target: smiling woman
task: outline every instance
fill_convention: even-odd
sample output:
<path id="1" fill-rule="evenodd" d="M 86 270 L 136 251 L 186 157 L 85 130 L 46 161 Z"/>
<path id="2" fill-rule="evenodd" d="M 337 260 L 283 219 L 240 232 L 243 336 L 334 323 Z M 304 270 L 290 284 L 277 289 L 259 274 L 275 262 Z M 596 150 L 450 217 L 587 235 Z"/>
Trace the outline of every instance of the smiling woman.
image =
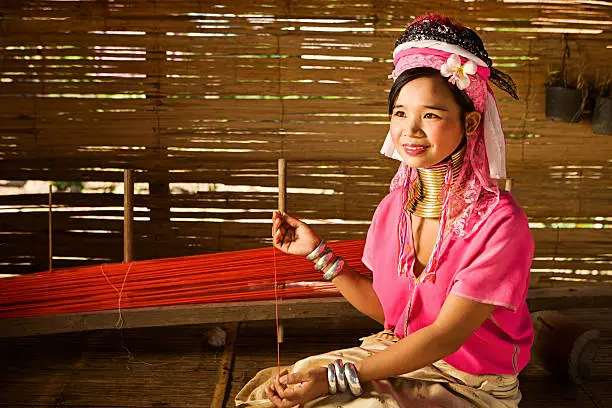
<path id="1" fill-rule="evenodd" d="M 474 110 L 474 106 L 464 94 L 456 92 L 454 87 L 433 68 L 416 68 L 402 73 L 394 85 L 390 95 L 391 118 L 390 133 L 396 150 L 407 165 L 414 168 L 425 168 L 435 165 L 449 156 L 461 146 L 464 140 L 464 127 L 469 136 L 477 129 L 480 122 L 481 114 Z"/>
<path id="2" fill-rule="evenodd" d="M 372 271 L 373 282 L 356 272 L 303 222 L 287 214 L 274 213 L 272 234 L 275 247 L 289 254 L 306 256 L 356 309 L 385 325 L 385 331 L 365 338 L 361 346 L 306 358 L 278 373 L 276 367 L 261 371 L 235 398 L 239 407 L 292 407 L 299 404 L 310 407 L 405 407 L 409 406 L 516 407 L 521 399 L 517 375 L 528 363 L 534 336 L 526 300 L 534 244 L 525 214 L 508 193 L 499 191 L 495 180 L 505 177 L 504 137 L 494 96 L 488 84 L 489 80 L 517 98 L 513 80 L 493 67 L 480 38 L 471 30 L 438 15 L 426 15 L 411 23 L 396 44 L 389 105 L 390 127 L 381 152 L 402 162 L 387 195 L 379 204 L 369 229 L 362 261 Z"/>

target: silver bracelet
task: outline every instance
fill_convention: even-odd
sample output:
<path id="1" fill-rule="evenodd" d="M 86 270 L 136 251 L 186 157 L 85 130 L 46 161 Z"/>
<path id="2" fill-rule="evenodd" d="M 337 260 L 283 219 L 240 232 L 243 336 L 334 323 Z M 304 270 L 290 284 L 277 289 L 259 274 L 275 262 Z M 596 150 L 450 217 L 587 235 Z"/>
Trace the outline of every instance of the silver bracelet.
<path id="1" fill-rule="evenodd" d="M 326 251 L 315 264 L 314 269 L 318 271 L 323 271 L 328 265 L 335 255 L 332 249 L 328 247 Z"/>
<path id="2" fill-rule="evenodd" d="M 356 368 L 354 364 L 348 361 L 344 366 L 344 370 L 345 378 L 351 393 L 356 397 L 358 397 L 363 394 L 363 389 L 361 385 L 358 377 Z"/>
<path id="3" fill-rule="evenodd" d="M 307 260 L 312 262 L 313 261 L 324 253 L 327 248 L 326 242 L 322 239 L 318 245 L 310 254 L 306 256 Z"/>
<path id="4" fill-rule="evenodd" d="M 331 362 L 327 367 L 328 389 L 329 393 L 333 395 L 337 393 L 337 378 L 335 370 L 335 365 Z"/>
<path id="5" fill-rule="evenodd" d="M 343 363 L 341 359 L 336 359 L 333 364 L 334 364 L 335 368 L 337 382 L 338 390 L 341 392 L 346 392 L 347 390 L 347 385 L 345 376 L 344 371 L 344 367 Z"/>
<path id="6" fill-rule="evenodd" d="M 343 269 L 345 262 L 342 257 L 338 256 L 336 260 L 329 269 L 325 272 L 323 276 L 324 280 L 329 281 L 333 280 L 334 278 L 340 274 Z"/>

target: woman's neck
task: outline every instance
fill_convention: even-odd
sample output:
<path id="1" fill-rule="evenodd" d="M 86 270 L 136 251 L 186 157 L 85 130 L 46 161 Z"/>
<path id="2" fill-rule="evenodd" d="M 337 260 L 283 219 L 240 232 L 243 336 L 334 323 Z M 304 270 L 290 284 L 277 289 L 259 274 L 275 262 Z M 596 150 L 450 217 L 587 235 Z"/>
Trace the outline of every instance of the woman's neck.
<path id="1" fill-rule="evenodd" d="M 406 210 L 415 215 L 424 218 L 439 218 L 442 210 L 445 180 L 449 162 L 452 168 L 452 176 L 451 185 L 454 184 L 459 175 L 462 168 L 466 144 L 462 143 L 456 151 L 449 157 L 436 165 L 429 168 L 417 168 L 417 180 L 411 185 L 406 203 Z"/>

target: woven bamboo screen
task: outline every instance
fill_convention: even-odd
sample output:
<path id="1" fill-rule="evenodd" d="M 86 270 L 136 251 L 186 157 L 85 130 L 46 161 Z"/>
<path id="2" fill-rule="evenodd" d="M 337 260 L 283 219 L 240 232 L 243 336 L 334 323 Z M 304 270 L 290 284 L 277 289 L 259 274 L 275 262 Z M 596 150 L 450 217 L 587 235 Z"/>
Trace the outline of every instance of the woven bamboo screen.
<path id="1" fill-rule="evenodd" d="M 611 206 L 612 137 L 592 134 L 588 119 L 576 124 L 546 122 L 544 115 L 544 83 L 548 71 L 561 68 L 562 33 L 568 33 L 571 52 L 568 66 L 571 77 L 583 72 L 591 81 L 609 74 L 612 61 L 611 1 L 540 0 L 418 2 L 414 1 L 257 0 L 71 1 L 4 0 L 0 25 L 0 179 L 9 180 L 121 181 L 123 168 L 135 168 L 137 183 L 146 183 L 136 196 L 136 259 L 226 251 L 270 245 L 268 217 L 276 206 L 277 159 L 284 156 L 288 163 L 288 212 L 311 221 L 319 233 L 332 240 L 364 237 L 375 207 L 384 194 L 398 164 L 378 154 L 387 127 L 386 104 L 393 43 L 409 20 L 433 10 L 453 16 L 480 33 L 496 66 L 515 77 L 522 101 L 515 102 L 502 92 L 497 92 L 507 138 L 508 174 L 514 179 L 513 194 L 529 215 L 538 247 L 533 269 L 541 283 L 562 279 L 612 280 Z M 57 193 L 53 199 L 54 267 L 122 260 L 122 196 L 117 194 Z M 47 268 L 47 194 L 23 194 L 0 196 L 0 273 L 26 273 Z"/>

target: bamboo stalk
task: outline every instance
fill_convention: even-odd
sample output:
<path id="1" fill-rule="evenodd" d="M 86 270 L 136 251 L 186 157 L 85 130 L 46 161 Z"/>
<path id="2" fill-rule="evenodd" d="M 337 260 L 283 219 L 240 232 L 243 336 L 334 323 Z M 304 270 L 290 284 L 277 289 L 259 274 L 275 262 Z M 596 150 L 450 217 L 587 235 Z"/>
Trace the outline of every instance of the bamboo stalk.
<path id="1" fill-rule="evenodd" d="M 505 180 L 505 191 L 510 192 L 511 192 L 513 184 L 513 180 L 509 178 Z"/>
<path id="2" fill-rule="evenodd" d="M 286 210 L 286 161 L 283 157 L 278 160 L 278 208 L 283 214 Z"/>
<path id="3" fill-rule="evenodd" d="M 130 262 L 134 260 L 133 245 L 133 206 L 134 184 L 134 176 L 133 169 L 125 169 L 124 172 L 124 262 Z"/>
<path id="4" fill-rule="evenodd" d="M 49 197 L 48 204 L 49 208 L 48 223 L 48 237 L 49 257 L 48 261 L 49 267 L 47 268 L 51 271 L 53 267 L 52 263 L 53 256 L 52 223 L 52 184 L 50 181 L 49 186 Z"/>
<path id="5" fill-rule="evenodd" d="M 278 208 L 282 213 L 286 213 L 286 159 L 280 158 L 278 161 Z M 284 328 L 283 324 L 279 320 L 277 328 L 277 343 L 279 344 L 283 342 L 284 338 Z"/>

